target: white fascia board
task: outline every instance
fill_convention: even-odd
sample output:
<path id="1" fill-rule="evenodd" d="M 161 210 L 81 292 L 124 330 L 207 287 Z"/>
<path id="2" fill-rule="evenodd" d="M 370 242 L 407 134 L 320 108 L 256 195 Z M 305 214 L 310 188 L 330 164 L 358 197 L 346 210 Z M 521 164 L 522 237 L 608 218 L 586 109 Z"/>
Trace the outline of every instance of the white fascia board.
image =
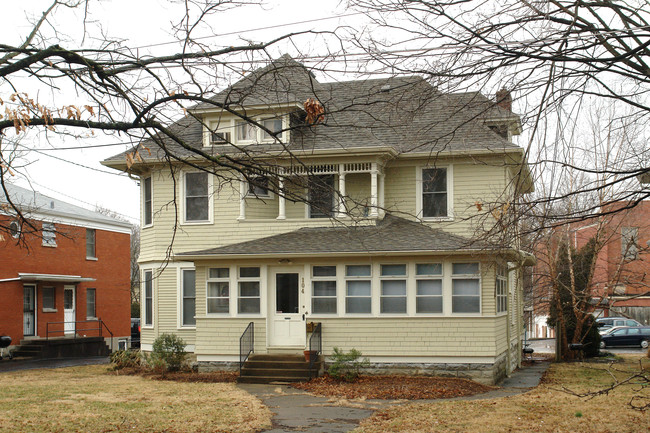
<path id="1" fill-rule="evenodd" d="M 188 112 L 195 114 L 216 114 L 220 112 L 240 112 L 256 110 L 268 110 L 288 108 L 296 108 L 304 110 L 303 104 L 297 101 L 291 102 L 276 104 L 264 104 L 240 106 L 229 105 L 227 109 L 215 105 L 214 107 L 197 109 L 189 109 Z"/>
<path id="2" fill-rule="evenodd" d="M 127 222 L 118 222 L 114 223 L 69 215 L 53 212 L 51 213 L 40 210 L 36 211 L 31 211 L 23 212 L 23 215 L 26 219 L 38 221 L 55 223 L 100 230 L 129 234 L 131 233 L 131 224 Z M 0 215 L 6 215 L 16 217 L 16 213 L 0 212 Z"/>

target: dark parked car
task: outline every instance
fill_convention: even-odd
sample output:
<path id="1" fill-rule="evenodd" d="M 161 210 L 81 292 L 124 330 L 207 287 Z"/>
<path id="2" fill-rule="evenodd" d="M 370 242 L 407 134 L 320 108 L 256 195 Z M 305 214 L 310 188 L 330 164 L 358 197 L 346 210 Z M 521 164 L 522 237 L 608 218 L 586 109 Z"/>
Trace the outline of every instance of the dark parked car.
<path id="1" fill-rule="evenodd" d="M 650 327 L 625 327 L 614 330 L 609 334 L 601 336 L 601 340 L 600 347 L 602 348 L 616 346 L 639 346 L 645 349 L 649 347 L 650 343 Z"/>
<path id="2" fill-rule="evenodd" d="M 140 318 L 131 318 L 131 348 L 140 348 L 140 338 L 141 330 L 140 323 Z"/>

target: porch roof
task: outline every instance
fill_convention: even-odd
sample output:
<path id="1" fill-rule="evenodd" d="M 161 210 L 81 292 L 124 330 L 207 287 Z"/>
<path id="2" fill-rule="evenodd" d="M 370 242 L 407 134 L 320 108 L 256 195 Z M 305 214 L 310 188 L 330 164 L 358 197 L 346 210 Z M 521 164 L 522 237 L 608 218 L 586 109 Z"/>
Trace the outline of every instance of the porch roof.
<path id="1" fill-rule="evenodd" d="M 5 279 L 0 280 L 0 282 L 11 281 L 38 282 L 51 282 L 74 283 L 97 281 L 93 278 L 74 275 L 46 274 L 32 273 L 18 273 L 18 277 Z"/>
<path id="2" fill-rule="evenodd" d="M 496 248 L 483 243 L 435 229 L 423 224 L 388 214 L 375 225 L 348 227 L 326 227 L 304 228 L 286 233 L 220 247 L 175 254 L 179 258 L 207 259 L 222 256 L 257 256 L 282 254 L 287 255 L 322 255 L 326 254 L 411 253 L 474 253 L 488 250 L 493 254 Z"/>

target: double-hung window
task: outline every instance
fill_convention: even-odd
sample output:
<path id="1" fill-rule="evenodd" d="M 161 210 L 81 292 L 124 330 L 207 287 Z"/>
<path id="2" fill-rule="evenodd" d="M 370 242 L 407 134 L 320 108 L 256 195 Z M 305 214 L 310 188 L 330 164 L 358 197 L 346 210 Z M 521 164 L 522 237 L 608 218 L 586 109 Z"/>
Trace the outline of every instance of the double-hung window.
<path id="1" fill-rule="evenodd" d="M 143 297 L 144 301 L 143 316 L 143 324 L 146 326 L 153 326 L 153 272 L 150 270 L 144 270 L 143 273 Z"/>
<path id="2" fill-rule="evenodd" d="M 208 272 L 207 293 L 207 313 L 218 313 L 225 314 L 229 313 L 230 287 L 229 277 L 230 275 L 229 268 L 209 268 Z"/>
<path id="3" fill-rule="evenodd" d="M 424 263 L 422 264 L 416 264 L 416 313 L 429 314 L 438 314 L 443 312 L 442 280 L 443 274 L 443 268 L 441 263 Z"/>
<path id="4" fill-rule="evenodd" d="M 243 314 L 260 314 L 260 267 L 239 267 L 238 296 L 238 313 Z"/>
<path id="5" fill-rule="evenodd" d="M 638 227 L 621 227 L 621 253 L 625 260 L 633 260 L 637 259 L 638 255 Z"/>
<path id="6" fill-rule="evenodd" d="M 56 311 L 55 294 L 55 287 L 44 287 L 42 290 L 42 305 L 43 311 Z"/>
<path id="7" fill-rule="evenodd" d="M 56 238 L 56 234 L 55 225 L 52 223 L 48 223 L 44 222 L 42 225 L 42 246 L 57 247 Z"/>
<path id="8" fill-rule="evenodd" d="M 452 263 L 452 313 L 480 313 L 480 286 L 479 263 Z"/>
<path id="9" fill-rule="evenodd" d="M 337 293 L 336 270 L 336 266 L 312 266 L 312 313 L 317 314 L 337 314 Z"/>
<path id="10" fill-rule="evenodd" d="M 276 134 L 283 130 L 283 123 L 281 118 L 273 118 L 269 119 L 264 119 L 260 122 L 264 128 Z M 268 131 L 262 130 L 262 140 L 266 141 L 273 140 L 275 137 L 267 132 Z M 280 138 L 282 137 L 277 137 Z"/>
<path id="11" fill-rule="evenodd" d="M 181 315 L 181 326 L 195 326 L 196 324 L 195 314 L 196 296 L 196 272 L 192 269 L 181 269 L 181 294 L 182 298 Z"/>
<path id="12" fill-rule="evenodd" d="M 309 187 L 308 199 L 309 203 L 309 218 L 327 218 L 333 216 L 334 204 L 334 175 L 316 175 L 310 177 L 308 185 Z"/>
<path id="13" fill-rule="evenodd" d="M 406 264 L 389 265 L 381 265 L 381 285 L 380 312 L 383 314 L 405 314 L 407 310 L 406 275 Z"/>
<path id="14" fill-rule="evenodd" d="M 257 128 L 252 124 L 246 121 L 237 121 L 236 124 L 236 138 L 238 142 L 251 142 L 257 140 Z"/>
<path id="15" fill-rule="evenodd" d="M 206 172 L 193 172 L 185 174 L 184 190 L 185 208 L 185 221 L 189 222 L 210 221 L 209 174 Z"/>
<path id="16" fill-rule="evenodd" d="M 86 291 L 86 315 L 88 319 L 97 318 L 96 309 L 96 288 L 88 288 Z"/>
<path id="17" fill-rule="evenodd" d="M 448 201 L 447 178 L 447 168 L 426 168 L 422 170 L 422 214 L 423 218 L 448 217 Z"/>
<path id="18" fill-rule="evenodd" d="M 96 258 L 96 231 L 93 229 L 86 229 L 86 257 L 92 259 Z"/>
<path id="19" fill-rule="evenodd" d="M 143 225 L 148 226 L 152 225 L 153 210 L 152 191 L 152 177 L 148 177 L 143 179 L 142 190 L 143 188 Z"/>
<path id="20" fill-rule="evenodd" d="M 348 265 L 346 268 L 346 313 L 351 314 L 370 314 L 372 310 L 371 295 L 372 295 L 371 284 L 371 265 Z"/>
<path id="21" fill-rule="evenodd" d="M 508 303 L 508 280 L 507 267 L 504 265 L 497 265 L 496 274 L 495 290 L 496 294 L 496 309 L 497 313 L 506 312 Z"/>
<path id="22" fill-rule="evenodd" d="M 247 195 L 248 197 L 263 198 L 270 198 L 271 196 L 269 189 L 269 181 L 268 177 L 264 176 L 255 176 L 251 177 L 248 183 L 248 190 Z"/>

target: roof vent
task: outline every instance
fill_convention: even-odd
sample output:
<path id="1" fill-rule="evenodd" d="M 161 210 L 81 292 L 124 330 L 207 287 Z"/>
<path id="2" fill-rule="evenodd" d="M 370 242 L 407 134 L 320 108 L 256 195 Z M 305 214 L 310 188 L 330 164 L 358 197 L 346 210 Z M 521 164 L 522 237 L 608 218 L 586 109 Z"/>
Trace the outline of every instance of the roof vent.
<path id="1" fill-rule="evenodd" d="M 55 205 L 54 201 L 51 201 L 50 206 L 51 209 L 54 209 Z"/>
<path id="2" fill-rule="evenodd" d="M 389 92 L 391 89 L 391 85 L 389 84 L 385 84 L 380 88 L 381 92 Z"/>

